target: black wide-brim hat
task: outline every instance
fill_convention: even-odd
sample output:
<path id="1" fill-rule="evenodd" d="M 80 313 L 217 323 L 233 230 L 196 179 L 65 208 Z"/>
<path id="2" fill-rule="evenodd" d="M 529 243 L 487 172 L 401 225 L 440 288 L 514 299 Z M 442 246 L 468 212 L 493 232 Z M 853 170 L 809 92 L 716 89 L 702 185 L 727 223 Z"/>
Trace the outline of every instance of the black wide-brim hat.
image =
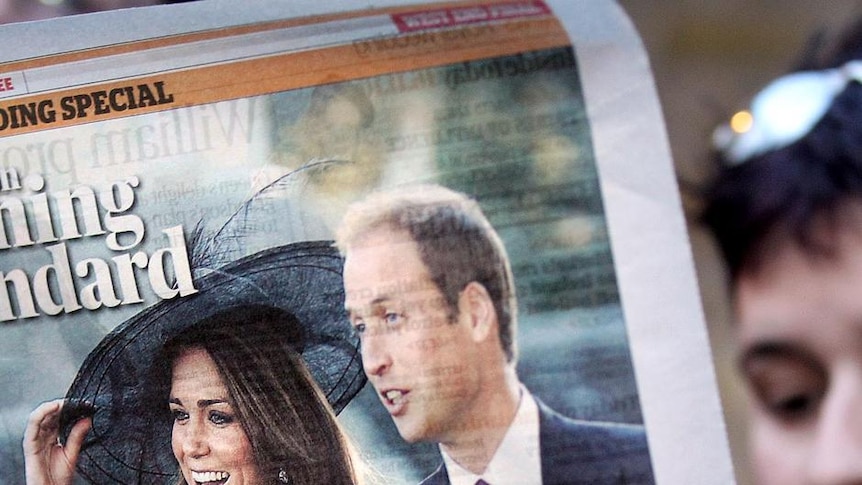
<path id="1" fill-rule="evenodd" d="M 280 308 L 293 316 L 300 326 L 293 333 L 301 336 L 293 345 L 337 414 L 345 407 L 365 383 L 356 336 L 346 320 L 342 276 L 342 259 L 329 241 L 297 243 L 268 249 L 225 265 L 194 281 L 199 293 L 159 302 L 124 322 L 102 340 L 86 359 L 68 392 L 61 423 L 64 441 L 76 419 L 92 413 L 93 427 L 86 437 L 78 462 L 78 472 L 93 483 L 167 483 L 177 476 L 178 465 L 171 449 L 171 426 L 160 415 L 167 407 L 167 396 L 155 396 L 150 382 L 155 368 L 168 365 L 157 361 L 164 344 L 202 320 L 226 309 L 247 305 L 266 305 Z"/>

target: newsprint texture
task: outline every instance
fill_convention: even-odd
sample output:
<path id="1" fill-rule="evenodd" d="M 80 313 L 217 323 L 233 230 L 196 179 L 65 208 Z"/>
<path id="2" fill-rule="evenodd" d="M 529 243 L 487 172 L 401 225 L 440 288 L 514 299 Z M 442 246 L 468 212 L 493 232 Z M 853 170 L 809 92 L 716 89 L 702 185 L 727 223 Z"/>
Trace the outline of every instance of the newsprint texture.
<path id="1" fill-rule="evenodd" d="M 565 480 L 544 477 L 544 483 L 727 484 L 733 477 L 699 299 L 662 121 L 648 64 L 636 32 L 615 3 L 584 0 L 376 1 L 213 1 L 112 12 L 0 28 L 0 278 L 0 483 L 24 483 L 23 437 L 29 413 L 43 401 L 85 395 L 95 418 L 80 458 L 81 482 L 112 483 L 111 470 L 95 472 L 108 446 L 100 409 L 141 386 L 128 359 L 108 352 L 113 330 L 132 343 L 146 316 L 204 298 L 221 275 L 279 252 L 321 250 L 335 261 L 336 287 L 330 294 L 298 278 L 279 291 L 300 294 L 337 308 L 336 322 L 355 357 L 350 401 L 335 403 L 338 421 L 373 483 L 419 483 L 443 464 L 436 438 L 413 440 L 399 414 L 422 405 L 418 392 L 380 389 L 372 353 L 374 311 L 349 302 L 386 291 L 401 296 L 428 289 L 406 272 L 382 290 L 375 281 L 351 289 L 351 250 L 347 248 L 346 299 L 341 283 L 342 260 L 332 242 L 349 205 L 370 195 L 406 187 L 420 197 L 428 184 L 443 186 L 476 201 L 507 252 L 515 285 L 518 388 L 563 416 L 616 429 L 637 429 L 647 437 L 638 457 L 648 468 Z M 416 319 L 396 331 L 409 337 L 398 350 L 407 361 L 430 359 L 455 343 L 436 337 L 408 340 L 435 323 Z M 431 367 L 412 362 L 425 381 L 437 382 L 444 403 L 472 371 L 461 365 Z M 78 389 L 86 372 L 103 372 L 110 398 Z M 153 432 L 172 458 L 170 426 Z M 329 363 L 325 354 L 307 357 L 312 373 Z M 607 445 L 599 459 L 625 452 Z M 415 304 L 424 309 L 438 303 L 432 298 Z"/>

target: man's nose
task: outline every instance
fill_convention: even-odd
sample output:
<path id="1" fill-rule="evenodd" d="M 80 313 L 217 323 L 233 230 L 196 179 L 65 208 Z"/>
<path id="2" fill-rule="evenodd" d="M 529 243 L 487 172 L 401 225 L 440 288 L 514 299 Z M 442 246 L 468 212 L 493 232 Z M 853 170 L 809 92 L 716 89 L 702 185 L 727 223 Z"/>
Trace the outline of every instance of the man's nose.
<path id="1" fill-rule="evenodd" d="M 369 378 L 373 376 L 379 377 L 387 373 L 391 367 L 392 361 L 386 333 L 381 327 L 370 329 L 363 337 L 361 347 L 361 351 L 364 369 Z"/>
<path id="2" fill-rule="evenodd" d="M 851 485 L 862 484 L 862 368 L 853 368 L 848 366 L 842 375 L 835 374 L 828 393 L 825 397 L 819 412 L 814 446 L 808 467 L 809 478 L 808 483 L 815 485 Z"/>

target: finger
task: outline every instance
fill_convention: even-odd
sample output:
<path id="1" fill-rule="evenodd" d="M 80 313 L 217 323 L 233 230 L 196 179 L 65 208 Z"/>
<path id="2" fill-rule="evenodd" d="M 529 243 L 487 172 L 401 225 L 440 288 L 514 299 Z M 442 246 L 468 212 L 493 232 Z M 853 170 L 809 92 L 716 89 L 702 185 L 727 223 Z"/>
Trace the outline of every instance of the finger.
<path id="1" fill-rule="evenodd" d="M 75 464 L 82 446 L 85 437 L 87 433 L 92 427 L 92 418 L 84 418 L 75 423 L 66 441 L 64 448 L 68 459 L 70 463 Z"/>
<path id="2" fill-rule="evenodd" d="M 25 430 L 24 439 L 23 443 L 25 452 L 37 452 L 48 440 L 55 441 L 58 433 L 58 426 L 59 412 L 62 407 L 63 399 L 43 403 L 31 412 Z"/>

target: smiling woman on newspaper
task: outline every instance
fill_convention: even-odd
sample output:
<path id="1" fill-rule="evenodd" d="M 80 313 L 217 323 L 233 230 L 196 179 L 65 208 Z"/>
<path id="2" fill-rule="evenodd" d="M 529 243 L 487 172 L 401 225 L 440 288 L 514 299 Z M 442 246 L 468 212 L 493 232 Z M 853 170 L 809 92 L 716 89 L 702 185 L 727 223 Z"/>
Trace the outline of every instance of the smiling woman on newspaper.
<path id="1" fill-rule="evenodd" d="M 160 302 L 122 324 L 99 344 L 83 365 L 65 400 L 43 404 L 31 414 L 24 440 L 27 484 L 71 484 L 76 464 L 81 475 L 95 483 L 260 484 L 351 484 L 356 482 L 346 442 L 332 410 L 340 411 L 364 384 L 355 339 L 344 320 L 340 259 L 327 242 L 307 242 L 269 249 L 222 267 L 199 280 L 200 293 L 186 298 Z"/>

